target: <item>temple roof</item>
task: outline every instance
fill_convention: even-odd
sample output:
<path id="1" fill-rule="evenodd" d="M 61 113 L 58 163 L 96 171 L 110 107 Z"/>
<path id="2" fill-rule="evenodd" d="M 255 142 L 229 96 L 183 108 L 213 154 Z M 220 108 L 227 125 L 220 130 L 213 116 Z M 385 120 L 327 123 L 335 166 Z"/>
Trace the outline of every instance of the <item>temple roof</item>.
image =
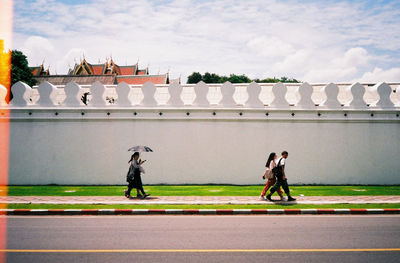
<path id="1" fill-rule="evenodd" d="M 120 74 L 118 75 L 136 75 L 137 71 L 137 65 L 133 65 L 129 66 L 118 66 L 120 71 Z"/>
<path id="2" fill-rule="evenodd" d="M 120 66 L 114 63 L 112 59 L 102 64 L 91 64 L 86 61 L 86 59 L 83 59 L 80 64 L 75 64 L 74 68 L 69 70 L 69 75 L 108 75 L 112 74 L 121 75 L 136 75 L 138 66 L 137 64 L 133 65 L 125 66 Z M 144 71 L 147 72 L 147 70 Z"/>
<path id="3" fill-rule="evenodd" d="M 134 65 L 118 66 L 112 59 L 106 59 L 106 63 L 90 64 L 84 57 L 79 64 L 75 64 L 73 68 L 68 71 L 68 75 L 62 75 L 42 76 L 45 75 L 50 75 L 47 69 L 47 74 L 37 75 L 44 70 L 43 65 L 31 68 L 35 78 L 40 82 L 47 81 L 55 85 L 64 85 L 71 81 L 73 81 L 79 84 L 91 84 L 96 81 L 98 81 L 106 85 L 118 84 L 119 83 L 124 82 L 131 85 L 140 85 L 149 82 L 156 84 L 170 84 L 169 73 L 164 74 L 150 75 L 148 67 L 144 69 L 138 69 L 138 62 Z"/>
<path id="4" fill-rule="evenodd" d="M 116 75 L 55 75 L 51 76 L 39 76 L 34 78 L 39 81 L 38 82 L 38 86 L 41 82 L 47 81 L 54 85 L 65 85 L 70 82 L 73 81 L 78 84 L 83 85 L 90 85 L 97 81 L 98 81 L 104 85 L 111 85 L 116 84 Z"/>
<path id="5" fill-rule="evenodd" d="M 136 75 L 149 75 L 148 68 L 144 69 L 140 69 L 138 70 Z"/>
<path id="6" fill-rule="evenodd" d="M 93 75 L 100 75 L 104 74 L 105 68 L 105 64 L 93 64 L 91 65 L 92 67 Z"/>
<path id="7" fill-rule="evenodd" d="M 116 76 L 117 83 L 125 82 L 126 83 L 132 85 L 139 85 L 143 84 L 147 82 L 150 82 L 154 84 L 169 84 L 169 77 L 167 72 L 166 74 L 160 75 L 145 75 L 125 76 Z"/>
<path id="8" fill-rule="evenodd" d="M 33 75 L 36 76 L 50 75 L 49 70 L 50 69 L 45 70 L 43 64 L 39 65 L 41 66 L 31 67 L 29 67 Z"/>

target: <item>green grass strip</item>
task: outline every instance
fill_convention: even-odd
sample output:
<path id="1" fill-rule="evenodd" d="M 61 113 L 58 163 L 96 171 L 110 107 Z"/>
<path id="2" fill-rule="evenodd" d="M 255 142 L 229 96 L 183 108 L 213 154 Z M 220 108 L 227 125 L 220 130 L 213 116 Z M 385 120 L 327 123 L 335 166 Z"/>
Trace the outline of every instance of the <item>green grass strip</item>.
<path id="1" fill-rule="evenodd" d="M 394 204 L 337 204 L 315 205 L 302 204 L 286 205 L 213 205 L 101 205 L 79 204 L 9 204 L 7 208 L 10 209 L 338 209 L 342 208 L 351 209 L 359 209 L 372 208 L 376 209 L 391 208 L 400 208 L 399 202 Z"/>
<path id="2" fill-rule="evenodd" d="M 237 185 L 147 185 L 144 189 L 153 195 L 160 196 L 258 196 L 263 189 L 263 185 L 235 186 Z M 126 186 L 8 186 L 8 196 L 121 196 Z M 307 196 L 347 196 L 370 195 L 400 195 L 400 186 L 347 186 L 290 186 L 291 191 L 294 196 L 304 195 Z M 6 190 L 3 186 L 2 190 Z"/>

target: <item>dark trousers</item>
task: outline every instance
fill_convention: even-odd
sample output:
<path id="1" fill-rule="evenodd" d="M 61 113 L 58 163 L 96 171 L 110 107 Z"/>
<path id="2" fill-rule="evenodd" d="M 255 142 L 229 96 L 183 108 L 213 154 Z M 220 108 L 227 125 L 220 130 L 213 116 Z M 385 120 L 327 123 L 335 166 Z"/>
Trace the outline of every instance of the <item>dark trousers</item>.
<path id="1" fill-rule="evenodd" d="M 133 182 L 129 182 L 128 186 L 127 195 L 131 195 L 131 190 L 134 188 L 136 188 L 135 185 L 136 184 L 132 181 Z M 143 187 L 143 186 L 137 188 L 138 189 L 142 192 L 143 196 L 145 193 Z"/>
<path id="2" fill-rule="evenodd" d="M 280 188 L 278 187 L 282 187 L 287 196 L 291 195 L 290 194 L 290 192 L 289 187 L 287 183 L 287 179 L 278 179 L 273 187 L 271 188 L 270 192 L 271 196 L 275 191 L 278 191 L 276 190 Z"/>

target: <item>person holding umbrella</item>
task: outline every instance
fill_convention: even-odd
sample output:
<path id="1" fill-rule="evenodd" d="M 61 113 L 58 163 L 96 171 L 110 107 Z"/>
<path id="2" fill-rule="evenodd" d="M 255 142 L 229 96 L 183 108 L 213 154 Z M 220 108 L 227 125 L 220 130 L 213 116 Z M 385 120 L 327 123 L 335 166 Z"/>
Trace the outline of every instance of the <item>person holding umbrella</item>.
<path id="1" fill-rule="evenodd" d="M 142 164 L 147 160 L 141 161 L 143 160 L 139 159 L 140 156 L 139 151 L 143 151 L 152 152 L 152 151 L 149 147 L 143 146 L 136 146 L 131 148 L 127 151 L 134 151 L 129 161 L 130 165 L 129 170 L 127 175 L 128 189 L 124 190 L 125 194 L 125 197 L 130 198 L 131 198 L 131 190 L 136 187 L 137 193 L 137 197 L 140 198 L 145 198 L 149 196 L 150 194 L 145 193 L 144 189 L 143 188 L 141 177 L 141 173 L 145 173 L 145 171 L 142 166 Z"/>

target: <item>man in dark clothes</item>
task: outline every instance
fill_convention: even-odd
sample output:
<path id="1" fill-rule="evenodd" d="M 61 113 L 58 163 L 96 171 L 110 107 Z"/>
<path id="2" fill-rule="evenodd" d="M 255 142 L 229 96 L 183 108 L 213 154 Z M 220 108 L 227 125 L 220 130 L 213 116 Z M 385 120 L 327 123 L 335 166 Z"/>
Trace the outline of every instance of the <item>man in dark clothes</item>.
<path id="1" fill-rule="evenodd" d="M 288 197 L 288 201 L 295 201 L 296 199 L 291 196 L 290 193 L 289 187 L 287 183 L 287 179 L 285 173 L 285 168 L 286 160 L 288 157 L 288 153 L 287 151 L 283 151 L 280 158 L 278 159 L 276 169 L 277 167 L 277 172 L 275 173 L 277 178 L 277 182 L 275 184 L 271 189 L 269 194 L 265 197 L 270 201 L 272 201 L 271 196 L 281 185 L 284 190 L 285 192 Z"/>

